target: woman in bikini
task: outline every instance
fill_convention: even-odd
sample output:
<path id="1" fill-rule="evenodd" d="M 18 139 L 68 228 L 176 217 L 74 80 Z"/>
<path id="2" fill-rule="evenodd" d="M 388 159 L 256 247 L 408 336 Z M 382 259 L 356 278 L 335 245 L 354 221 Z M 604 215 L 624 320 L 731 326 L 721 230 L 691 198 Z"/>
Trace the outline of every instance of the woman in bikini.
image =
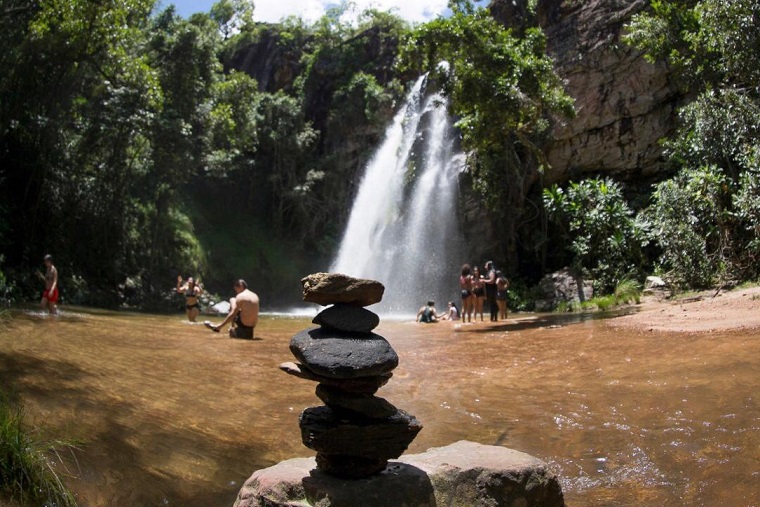
<path id="1" fill-rule="evenodd" d="M 475 319 L 479 313 L 480 315 L 481 321 L 483 321 L 483 309 L 486 296 L 485 291 L 485 282 L 481 275 L 478 267 L 474 267 L 472 274 L 472 290 L 475 298 L 474 303 L 474 309 Z"/>
<path id="2" fill-rule="evenodd" d="M 500 270 L 496 272 L 497 278 L 496 284 L 497 288 L 496 297 L 496 301 L 498 306 L 500 318 L 504 320 L 508 319 L 508 312 L 507 305 L 509 281 Z"/>
<path id="3" fill-rule="evenodd" d="M 184 285 L 182 285 L 183 280 L 181 275 L 178 275 L 177 281 L 176 292 L 179 294 L 184 294 L 186 301 L 185 305 L 187 317 L 190 322 L 196 322 L 196 318 L 200 314 L 199 297 L 203 292 L 202 288 L 194 282 L 193 277 L 189 277 Z"/>
<path id="4" fill-rule="evenodd" d="M 475 304 L 475 297 L 472 290 L 472 281 L 471 268 L 469 264 L 464 264 L 461 269 L 461 274 L 459 280 L 461 290 L 462 306 L 462 318 L 463 322 L 471 322 L 473 309 Z"/>

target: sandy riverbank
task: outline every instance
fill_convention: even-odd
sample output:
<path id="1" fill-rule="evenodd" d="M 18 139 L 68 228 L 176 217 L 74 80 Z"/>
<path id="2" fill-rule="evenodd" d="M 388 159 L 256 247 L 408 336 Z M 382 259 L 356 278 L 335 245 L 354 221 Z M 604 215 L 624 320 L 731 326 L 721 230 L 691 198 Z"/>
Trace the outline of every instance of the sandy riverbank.
<path id="1" fill-rule="evenodd" d="M 712 291 L 702 292 L 691 297 L 675 300 L 659 300 L 653 297 L 644 298 L 637 313 L 616 318 L 610 321 L 611 326 L 644 331 L 689 332 L 703 332 L 745 329 L 760 329 L 760 287 L 751 287 L 718 292 Z"/>

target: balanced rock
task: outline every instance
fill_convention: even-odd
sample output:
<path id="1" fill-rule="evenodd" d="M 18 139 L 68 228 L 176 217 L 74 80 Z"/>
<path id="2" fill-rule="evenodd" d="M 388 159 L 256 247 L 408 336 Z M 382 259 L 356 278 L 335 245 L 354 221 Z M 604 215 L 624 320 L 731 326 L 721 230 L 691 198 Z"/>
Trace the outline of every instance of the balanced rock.
<path id="1" fill-rule="evenodd" d="M 369 333 L 379 325 L 379 316 L 376 314 L 362 307 L 341 303 L 329 307 L 322 311 L 314 318 L 312 322 L 324 328 L 347 332 L 364 333 Z"/>
<path id="2" fill-rule="evenodd" d="M 316 389 L 316 395 L 329 407 L 338 415 L 353 416 L 358 415 L 373 419 L 383 419 L 391 416 L 396 413 L 398 409 L 393 405 L 383 398 L 378 397 L 367 394 L 354 393 L 348 392 L 339 387 L 331 387 L 323 384 L 319 384 Z"/>
<path id="3" fill-rule="evenodd" d="M 386 384 L 393 375 L 392 371 L 381 375 L 366 377 L 360 377 L 349 379 L 338 379 L 330 377 L 325 377 L 312 372 L 303 365 L 292 362 L 286 362 L 279 365 L 279 368 L 286 373 L 302 379 L 314 381 L 326 385 L 337 387 L 344 391 L 355 393 L 374 394 L 381 387 Z"/>
<path id="4" fill-rule="evenodd" d="M 304 277 L 301 281 L 303 288 L 303 300 L 325 306 L 338 303 L 344 303 L 357 306 L 367 306 L 381 302 L 385 287 L 377 281 L 350 277 L 346 275 L 334 273 L 316 273 Z"/>
<path id="5" fill-rule="evenodd" d="M 307 447 L 324 455 L 351 456 L 384 460 L 397 458 L 404 452 L 422 428 L 421 423 L 413 416 L 399 409 L 393 416 L 381 420 L 369 419 L 342 419 L 331 409 L 325 406 L 306 408 L 300 415 L 300 425 L 303 443 Z"/>
<path id="6" fill-rule="evenodd" d="M 391 371 L 398 366 L 398 356 L 389 343 L 382 337 L 374 333 L 370 333 L 358 336 L 321 328 L 315 328 L 297 333 L 291 340 L 290 349 L 294 356 L 311 371 L 321 376 L 346 379 L 360 377 L 381 375 Z"/>

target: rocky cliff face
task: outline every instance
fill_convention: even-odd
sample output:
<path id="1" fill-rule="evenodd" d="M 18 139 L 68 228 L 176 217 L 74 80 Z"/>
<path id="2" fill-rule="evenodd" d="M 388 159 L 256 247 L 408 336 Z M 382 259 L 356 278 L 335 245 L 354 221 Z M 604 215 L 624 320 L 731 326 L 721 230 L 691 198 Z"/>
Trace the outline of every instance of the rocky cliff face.
<path id="1" fill-rule="evenodd" d="M 665 163 L 659 141 L 674 129 L 675 112 L 680 96 L 664 64 L 653 65 L 645 61 L 642 55 L 621 41 L 625 25 L 634 14 L 647 8 L 650 0 L 538 0 L 537 22 L 547 35 L 549 52 L 555 59 L 558 73 L 566 80 L 567 91 L 576 100 L 577 118 L 555 126 L 551 142 L 547 147 L 547 156 L 552 168 L 546 175 L 546 184 L 595 175 L 609 175 L 624 181 L 648 180 L 664 170 Z M 514 26 L 517 19 L 525 19 L 524 0 L 494 0 L 490 7 L 495 17 L 507 26 Z"/>

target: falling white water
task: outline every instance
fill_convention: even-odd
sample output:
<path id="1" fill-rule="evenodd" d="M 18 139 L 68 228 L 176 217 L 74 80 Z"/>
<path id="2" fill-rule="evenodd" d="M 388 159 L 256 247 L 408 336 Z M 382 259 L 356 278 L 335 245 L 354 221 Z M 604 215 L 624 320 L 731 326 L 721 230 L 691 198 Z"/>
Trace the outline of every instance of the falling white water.
<path id="1" fill-rule="evenodd" d="M 447 114 L 445 97 L 437 93 L 425 95 L 426 76 L 415 83 L 403 106 L 387 129 L 385 139 L 367 166 L 355 200 L 337 258 L 331 267 L 331 271 L 381 281 L 386 287 L 383 301 L 377 310 L 397 314 L 412 314 L 428 300 L 435 300 L 438 311 L 443 312 L 449 299 L 460 305 L 457 280 L 462 260 L 463 243 L 458 216 L 458 176 L 464 166 L 464 156 L 455 150 L 456 133 Z"/>

